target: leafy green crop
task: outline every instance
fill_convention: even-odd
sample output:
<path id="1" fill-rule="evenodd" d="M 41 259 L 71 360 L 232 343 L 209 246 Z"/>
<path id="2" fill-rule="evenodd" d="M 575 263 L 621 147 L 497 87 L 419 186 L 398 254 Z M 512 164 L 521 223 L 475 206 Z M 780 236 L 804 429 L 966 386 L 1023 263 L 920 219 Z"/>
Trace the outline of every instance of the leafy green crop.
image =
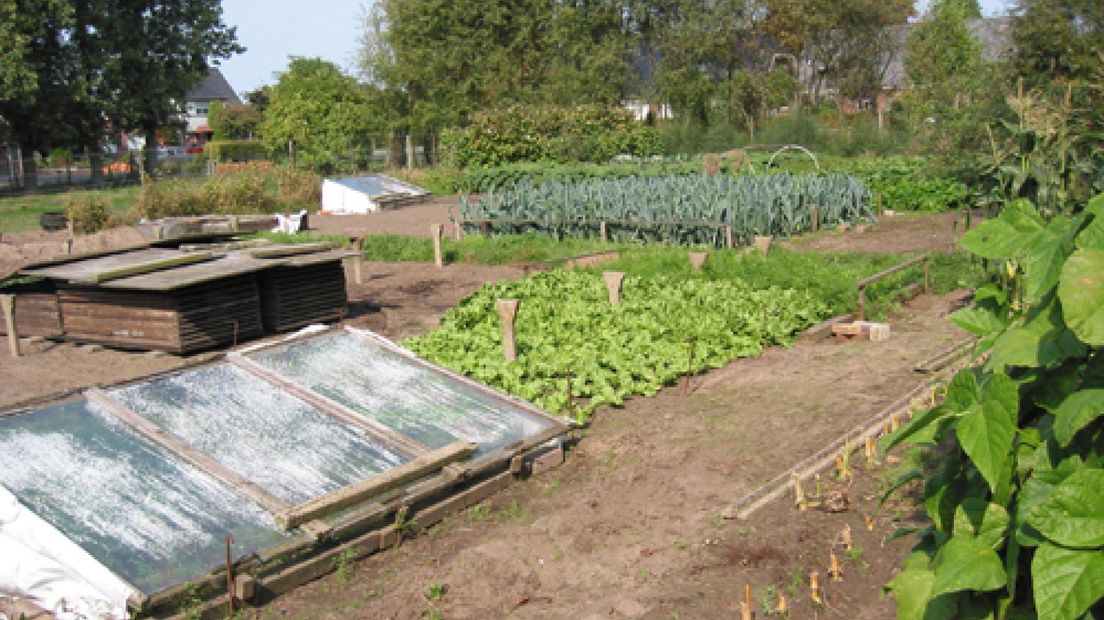
<path id="1" fill-rule="evenodd" d="M 442 327 L 426 335 L 406 340 L 405 345 L 417 354 L 558 413 L 572 413 L 582 420 L 599 405 L 619 405 L 630 395 L 652 395 L 687 372 L 719 367 L 738 357 L 757 355 L 768 345 L 790 345 L 794 333 L 827 315 L 828 308 L 809 293 L 777 288 L 755 290 L 739 280 L 718 281 L 700 277 L 625 277 L 621 305 L 610 306 L 602 278 L 598 273 L 559 270 L 537 274 L 523 280 L 487 285 L 446 313 Z M 521 300 L 515 325 L 518 356 L 514 362 L 504 362 L 500 324 L 494 302 L 501 297 Z"/>
<path id="2" fill-rule="evenodd" d="M 885 441 L 887 448 L 906 440 L 916 444 L 950 445 L 940 471 L 926 482 L 923 501 L 933 524 L 919 533 L 920 540 L 900 573 L 890 583 L 901 619 L 973 618 L 1067 620 L 1104 616 L 1104 371 L 1104 196 L 1098 196 L 1076 217 L 1058 216 L 1046 222 L 1031 204 L 1020 200 L 1005 207 L 998 218 L 986 221 L 962 237 L 963 247 L 999 265 L 1003 286 L 989 285 L 977 290 L 974 306 L 952 314 L 954 322 L 982 338 L 977 353 L 988 353 L 983 365 L 960 371 L 949 383 L 943 403 L 919 416 Z"/>
<path id="3" fill-rule="evenodd" d="M 962 183 L 954 179 L 932 173 L 929 162 L 925 157 L 891 157 L 851 159 L 843 160 L 834 166 L 835 170 L 856 176 L 874 192 L 882 195 L 884 208 L 904 211 L 944 211 L 964 205 L 968 197 L 968 188 Z"/>
<path id="4" fill-rule="evenodd" d="M 829 229 L 840 223 L 854 223 L 873 219 L 868 189 L 855 178 L 842 175 L 796 175 L 784 174 L 729 176 L 693 176 L 629 177 L 566 182 L 550 181 L 540 185 L 520 184 L 484 195 L 477 203 L 462 199 L 462 213 L 467 231 L 478 232 L 482 226 L 474 220 L 489 220 L 490 231 L 500 233 L 537 232 L 550 233 L 557 237 L 598 236 L 600 222 L 606 222 L 609 239 L 668 242 L 683 245 L 700 244 L 725 245 L 724 225 L 732 225 L 735 244 L 749 244 L 755 235 L 789 236 L 811 230 L 815 208 L 820 225 Z"/>

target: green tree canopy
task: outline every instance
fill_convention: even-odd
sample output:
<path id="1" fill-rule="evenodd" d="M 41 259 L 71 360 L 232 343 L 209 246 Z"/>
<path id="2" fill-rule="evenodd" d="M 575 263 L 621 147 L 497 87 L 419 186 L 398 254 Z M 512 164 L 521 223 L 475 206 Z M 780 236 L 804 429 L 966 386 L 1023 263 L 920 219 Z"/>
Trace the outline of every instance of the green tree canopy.
<path id="1" fill-rule="evenodd" d="M 981 45 L 967 27 L 968 9 L 961 0 L 937 0 L 909 35 L 904 65 L 915 92 L 913 100 L 925 115 L 941 115 L 960 106 L 976 89 L 981 63 Z"/>
<path id="2" fill-rule="evenodd" d="M 372 132 L 380 129 L 379 118 L 374 112 L 364 88 L 352 77 L 346 75 L 333 63 L 317 58 L 292 58 L 287 71 L 281 74 L 278 83 L 269 91 L 269 103 L 259 129 L 263 142 L 271 149 L 285 149 L 293 140 L 297 162 L 325 173 L 365 162 L 370 154 Z"/>
<path id="3" fill-rule="evenodd" d="M 256 134 L 262 118 L 260 113 L 253 104 L 229 104 L 219 101 L 213 101 L 208 112 L 208 123 L 214 133 L 214 139 L 218 140 L 235 139 L 250 139 Z"/>
<path id="4" fill-rule="evenodd" d="M 1014 71 L 1027 80 L 1029 86 L 1036 86 L 1054 80 L 1090 80 L 1104 60 L 1104 4 L 1098 0 L 1018 0 L 1014 9 L 1013 40 L 1015 50 L 1012 60 Z"/>

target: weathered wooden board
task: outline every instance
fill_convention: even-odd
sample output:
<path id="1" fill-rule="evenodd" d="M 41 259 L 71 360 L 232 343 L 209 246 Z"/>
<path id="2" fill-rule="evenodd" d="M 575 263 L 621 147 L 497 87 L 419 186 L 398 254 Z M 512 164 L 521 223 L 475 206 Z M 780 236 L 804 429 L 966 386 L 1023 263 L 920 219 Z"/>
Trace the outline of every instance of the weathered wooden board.
<path id="1" fill-rule="evenodd" d="M 258 275 L 261 300 L 261 310 L 264 326 L 268 331 L 281 332 L 297 328 L 307 324 L 338 320 L 344 316 L 347 302 L 346 286 L 344 270 L 338 259 L 332 258 L 326 261 L 300 266 L 283 265 L 265 270 Z"/>
<path id="2" fill-rule="evenodd" d="M 62 330 L 56 293 L 51 292 L 35 292 L 33 293 L 16 293 L 14 305 L 15 322 L 18 334 L 22 337 L 35 336 L 51 338 L 61 336 Z M 5 321 L 0 317 L 0 334 L 7 335 L 8 329 Z"/>

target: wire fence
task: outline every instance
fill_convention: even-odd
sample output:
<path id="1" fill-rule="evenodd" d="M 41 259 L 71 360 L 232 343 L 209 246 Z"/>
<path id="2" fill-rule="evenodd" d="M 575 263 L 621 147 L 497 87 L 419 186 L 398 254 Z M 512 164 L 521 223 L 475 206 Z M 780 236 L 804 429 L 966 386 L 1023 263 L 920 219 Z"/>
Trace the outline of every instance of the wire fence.
<path id="1" fill-rule="evenodd" d="M 99 188 L 116 187 L 139 184 L 143 168 L 140 153 L 116 155 L 76 155 L 54 158 L 23 157 L 19 148 L 0 148 L 0 195 L 17 195 L 27 193 L 46 193 L 77 188 Z M 211 171 L 209 160 L 202 154 L 159 154 L 156 169 L 149 171 L 151 176 L 159 178 L 184 178 L 210 176 Z"/>

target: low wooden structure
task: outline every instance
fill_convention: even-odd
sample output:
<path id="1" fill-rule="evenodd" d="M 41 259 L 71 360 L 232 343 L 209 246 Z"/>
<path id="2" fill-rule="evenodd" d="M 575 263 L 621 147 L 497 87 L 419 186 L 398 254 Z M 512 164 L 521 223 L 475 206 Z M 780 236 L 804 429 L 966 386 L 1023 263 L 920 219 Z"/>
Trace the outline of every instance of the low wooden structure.
<path id="1" fill-rule="evenodd" d="M 61 336 L 62 330 L 57 298 L 53 283 L 41 281 L 10 287 L 1 291 L 15 296 L 14 310 L 16 333 L 22 337 L 38 337 L 53 338 Z M 8 327 L 5 320 L 0 317 L 0 334 L 8 335 Z"/>
<path id="2" fill-rule="evenodd" d="M 323 244 L 203 251 L 202 246 L 186 251 L 176 248 L 141 247 L 119 252 L 71 257 L 28 267 L 21 274 L 45 279 L 41 287 L 57 291 L 17 295 L 16 323 L 23 335 L 39 335 L 133 350 L 157 350 L 179 354 L 232 345 L 272 332 L 286 331 L 312 323 L 338 320 L 344 316 L 346 297 L 342 260 L 346 254 Z"/>

